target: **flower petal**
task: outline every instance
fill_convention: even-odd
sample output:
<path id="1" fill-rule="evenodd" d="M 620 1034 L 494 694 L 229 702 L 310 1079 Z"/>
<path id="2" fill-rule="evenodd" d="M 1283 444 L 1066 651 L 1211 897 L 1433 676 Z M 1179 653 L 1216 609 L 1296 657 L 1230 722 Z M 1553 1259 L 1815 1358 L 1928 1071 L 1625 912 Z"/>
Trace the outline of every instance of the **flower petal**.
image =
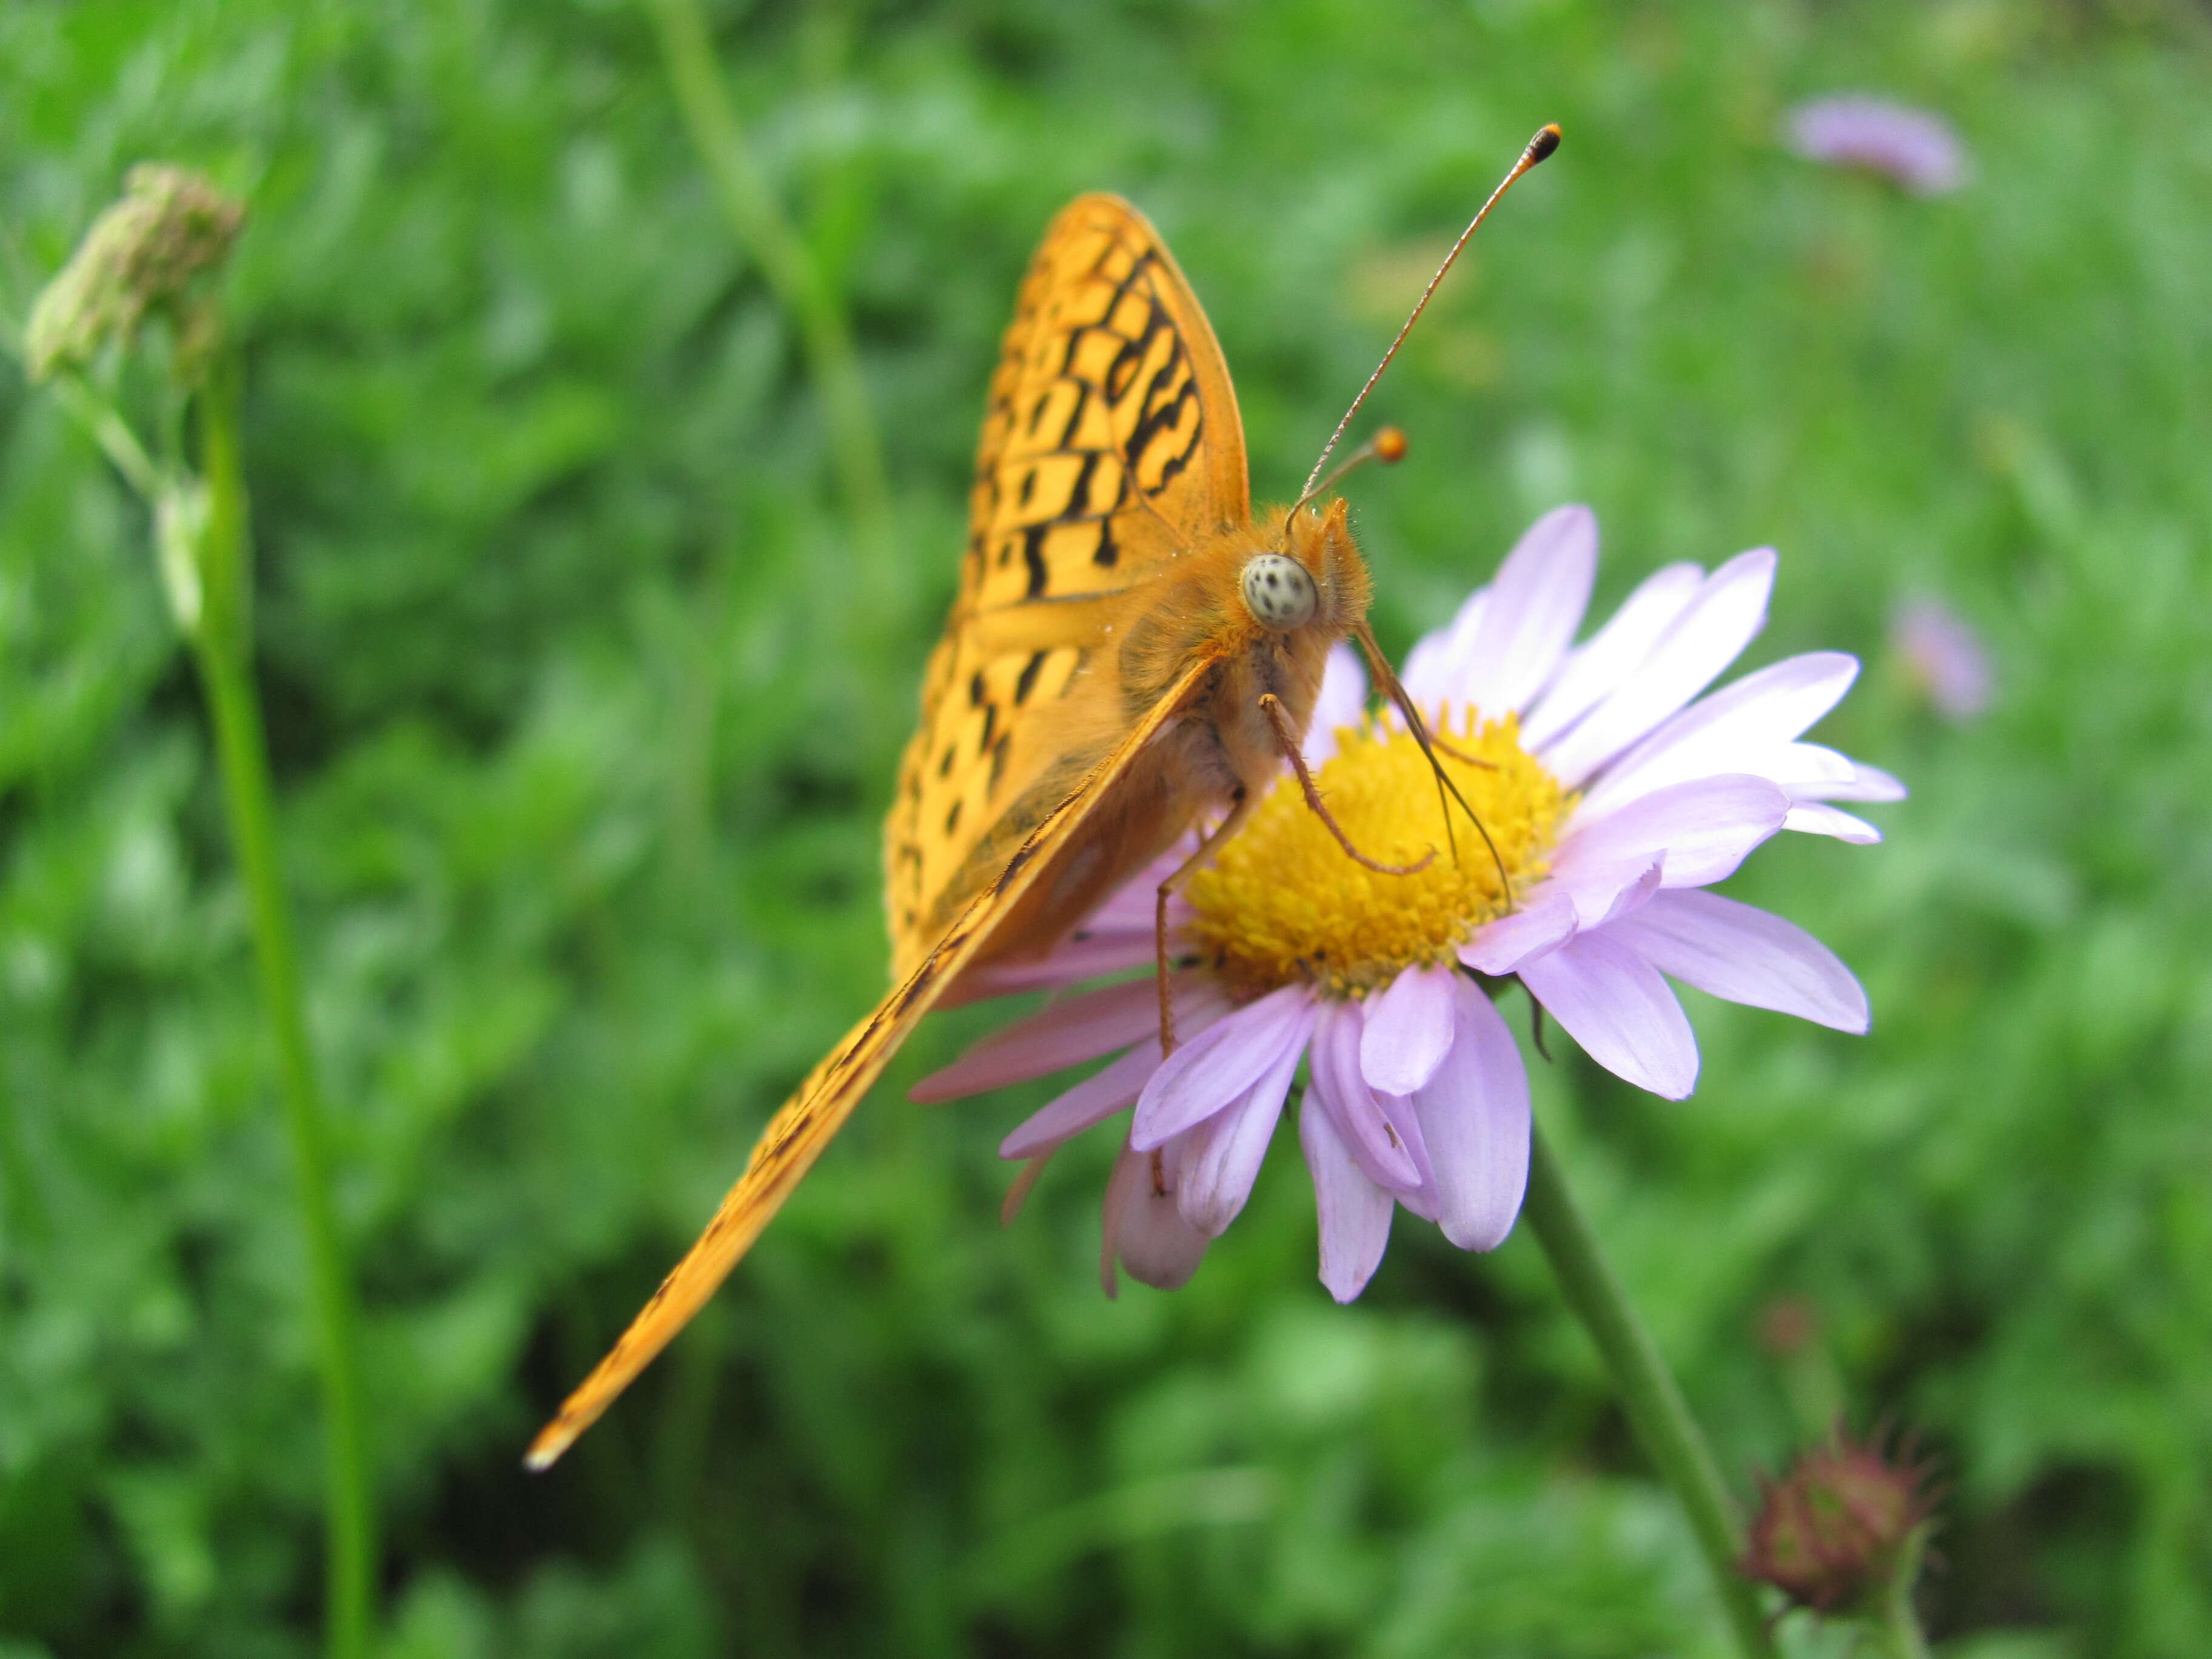
<path id="1" fill-rule="evenodd" d="M 1309 1103 L 1300 1111 L 1299 1136 L 1314 1188 L 1319 1227 L 1319 1278 L 1335 1300 L 1343 1304 L 1355 1299 L 1378 1267 L 1387 1246 L 1395 1200 L 1391 1193 L 1367 1177 L 1343 1141 L 1328 1113 Z"/>
<path id="2" fill-rule="evenodd" d="M 1432 1224 L 1437 1220 L 1437 1207 L 1432 1167 L 1418 1113 L 1411 1097 L 1376 1097 L 1376 1102 L 1387 1118 L 1390 1128 L 1419 1172 L 1419 1184 L 1402 1188 L 1385 1181 L 1401 1205 L 1419 1218 Z"/>
<path id="3" fill-rule="evenodd" d="M 1140 1095 L 1132 1127 L 1132 1145 L 1146 1152 L 1241 1099 L 1287 1049 L 1294 1057 L 1304 1047 L 1311 1020 L 1310 994 L 1303 985 L 1290 985 L 1237 1011 L 1178 1047 L 1154 1073 Z"/>
<path id="4" fill-rule="evenodd" d="M 1578 817 L 1593 821 L 1642 794 L 1690 778 L 1723 773 L 1768 773 L 1765 768 L 1747 763 L 1748 755 L 1766 755 L 1796 738 L 1836 705 L 1853 684 L 1859 672 L 1858 660 L 1844 653 L 1806 653 L 1759 671 L 1677 713 L 1610 767 L 1585 798 Z"/>
<path id="5" fill-rule="evenodd" d="M 1801 793 L 1825 796 L 1829 788 L 1857 788 L 1860 769 L 1850 757 L 1826 745 L 1804 742 L 1794 742 L 1778 745 L 1766 752 L 1747 752 L 1741 769 L 1778 784 L 1795 799 Z"/>
<path id="6" fill-rule="evenodd" d="M 1764 625 L 1778 558 L 1771 549 L 1759 549 L 1739 556 L 1716 570 L 1634 671 L 1571 732 L 1549 748 L 1543 758 L 1564 785 L 1577 787 L 1686 705 L 1736 657 Z"/>
<path id="7" fill-rule="evenodd" d="M 1908 799 L 1909 792 L 1901 781 L 1881 769 L 1855 760 L 1853 763 L 1853 777 L 1848 784 L 1821 784 L 1812 787 L 1798 787 L 1790 789 L 1794 800 L 1849 800 L 1871 802 L 1889 802 Z"/>
<path id="8" fill-rule="evenodd" d="M 1613 896 L 1601 915 L 1584 925 L 1583 932 L 1593 932 L 1607 927 L 1644 908 L 1664 886 L 1665 859 L 1655 860 L 1635 880 L 1624 884 Z"/>
<path id="9" fill-rule="evenodd" d="M 1461 961 L 1479 972 L 1496 975 L 1511 973 L 1524 963 L 1558 947 L 1574 933 L 1578 921 L 1572 896 L 1566 889 L 1547 880 L 1521 896 L 1521 908 L 1480 927 L 1459 953 Z"/>
<path id="10" fill-rule="evenodd" d="M 1124 1146 L 1109 1179 L 1103 1207 L 1101 1277 L 1106 1294 L 1113 1297 L 1118 1290 L 1114 1269 L 1117 1261 L 1140 1282 L 1164 1291 L 1178 1288 L 1194 1274 L 1212 1240 L 1183 1218 L 1171 1185 L 1163 1193 L 1154 1181 L 1154 1157 Z"/>
<path id="11" fill-rule="evenodd" d="M 1664 854 L 1656 856 L 1646 851 L 1630 857 L 1588 862 L 1554 879 L 1557 888 L 1568 897 L 1577 933 L 1591 931 L 1639 903 L 1662 884 L 1666 866 Z"/>
<path id="12" fill-rule="evenodd" d="M 1664 566 L 1640 584 L 1593 638 L 1569 653 L 1553 682 L 1529 709 L 1522 728 L 1522 743 L 1534 753 L 1561 735 L 1616 688 L 1640 663 L 1701 589 L 1705 574 L 1700 567 L 1686 562 Z"/>
<path id="13" fill-rule="evenodd" d="M 1204 1121 L 1190 1136 L 1189 1150 L 1176 1176 L 1177 1202 L 1190 1225 L 1210 1237 L 1219 1237 L 1244 1206 L 1261 1164 L 1304 1050 L 1305 1031 L 1310 1030 L 1310 1006 L 1297 1043 L 1285 1046 L 1275 1062 L 1240 1101 Z"/>
<path id="14" fill-rule="evenodd" d="M 1128 981 L 1066 997 L 982 1038 L 951 1065 L 918 1081 L 908 1091 L 909 1101 L 933 1103 L 976 1094 L 1053 1073 L 1122 1048 L 1158 1030 L 1158 987 L 1153 978 Z M 1172 983 L 1179 1010 L 1199 989 L 1200 982 L 1187 977 Z M 1212 1001 L 1218 996 L 1208 988 L 1200 997 Z"/>
<path id="15" fill-rule="evenodd" d="M 1081 930 L 1042 958 L 988 963 L 963 973 L 938 1006 L 945 1009 L 998 997 L 1070 985 L 1153 963 L 1157 952 L 1149 921 L 1143 933 Z M 1176 925 L 1175 912 L 1170 908 L 1170 933 Z"/>
<path id="16" fill-rule="evenodd" d="M 1133 1105 L 1160 1060 L 1159 1044 L 1155 1037 L 1125 1053 L 1091 1077 L 1069 1089 L 1021 1123 L 1002 1140 L 998 1155 L 1006 1159 L 1026 1159 L 1048 1151 L 1075 1134 Z"/>
<path id="17" fill-rule="evenodd" d="M 1411 1096 L 1432 1075 L 1451 1043 L 1454 1028 L 1452 982 L 1459 976 L 1449 966 L 1431 966 L 1405 970 L 1366 1006 L 1360 1048 L 1360 1069 L 1368 1085 L 1379 1093 Z"/>
<path id="18" fill-rule="evenodd" d="M 1638 799 L 1590 827 L 1571 826 L 1553 859 L 1553 878 L 1571 887 L 1591 873 L 1622 865 L 1644 866 L 1662 854 L 1666 864 L 1664 884 L 1669 888 L 1709 884 L 1733 872 L 1749 852 L 1780 830 L 1792 808 L 1784 790 L 1761 777 L 1723 775 L 1677 784 Z"/>
<path id="19" fill-rule="evenodd" d="M 1180 837 L 1168 851 L 1128 880 L 1092 913 L 1073 936 L 1078 939 L 1111 933 L 1139 935 L 1149 947 L 1155 935 L 1157 888 L 1195 851 L 1200 839 L 1194 831 Z M 1170 897 L 1168 917 L 1171 932 L 1184 924 L 1190 915 L 1187 901 L 1178 893 Z"/>
<path id="20" fill-rule="evenodd" d="M 1513 1038 L 1488 996 L 1470 981 L 1459 978 L 1455 996 L 1455 1033 L 1450 1055 L 1413 1103 L 1427 1151 L 1439 1225 L 1449 1240 L 1462 1249 L 1488 1250 L 1501 1243 L 1511 1230 L 1525 1191 L 1529 1155 L 1530 1109 L 1527 1074 Z"/>
<path id="21" fill-rule="evenodd" d="M 1701 990 L 1731 1001 L 1793 1015 L 1857 1035 L 1870 1029 L 1869 1005 L 1863 988 L 1841 959 L 1805 930 L 1772 914 L 1704 890 L 1659 893 L 1649 904 L 1608 929 L 1608 935 L 1630 946 L 1660 971 Z"/>
<path id="22" fill-rule="evenodd" d="M 1474 705 L 1490 719 L 1519 709 L 1540 691 L 1554 673 L 1587 608 L 1599 556 L 1596 518 L 1588 507 L 1571 504 L 1545 514 L 1523 534 L 1500 568 L 1491 586 L 1491 598 L 1461 659 L 1451 665 L 1458 671 L 1448 694 L 1453 702 Z"/>
<path id="23" fill-rule="evenodd" d="M 1669 1099 L 1685 1098 L 1693 1088 L 1698 1067 L 1695 1039 L 1681 1007 L 1659 972 L 1626 944 L 1602 933 L 1579 935 L 1564 947 L 1521 969 L 1520 978 L 1546 1009 L 1595 1061 L 1632 1084 Z"/>
<path id="24" fill-rule="evenodd" d="M 1158 884 L 1184 860 L 1199 842 L 1194 832 L 1179 838 L 1175 846 L 1122 885 L 1066 939 L 1042 958 L 988 963 L 963 974 L 939 1006 L 950 1007 L 1000 995 L 1076 983 L 1103 975 L 1153 963 L 1155 954 L 1156 896 Z M 1166 917 L 1171 938 L 1187 924 L 1191 915 L 1187 900 L 1179 893 L 1170 896 Z"/>
<path id="25" fill-rule="evenodd" d="M 1782 826 L 1786 830 L 1828 836 L 1854 845 L 1875 845 L 1883 840 L 1882 833 L 1877 826 L 1833 806 L 1819 802 L 1797 802 L 1791 805 Z"/>
<path id="26" fill-rule="evenodd" d="M 1316 1024 L 1310 1051 L 1312 1094 L 1322 1108 L 1333 1115 L 1340 1137 L 1376 1182 L 1395 1188 L 1418 1186 L 1425 1177 L 1391 1122 L 1386 1103 L 1377 1097 L 1363 1075 L 1360 1059 L 1364 1015 L 1359 1004 L 1322 1002 L 1316 1010 Z"/>
<path id="27" fill-rule="evenodd" d="M 1310 768 L 1317 769 L 1336 753 L 1339 729 L 1358 726 L 1367 707 L 1368 690 L 1365 672 L 1355 651 L 1340 640 L 1330 649 L 1302 752 Z"/>
<path id="28" fill-rule="evenodd" d="M 1460 671 L 1490 602 L 1492 589 L 1487 586 L 1475 589 L 1462 604 L 1450 623 L 1419 639 L 1407 655 L 1400 679 L 1417 708 L 1431 712 L 1454 697 Z"/>

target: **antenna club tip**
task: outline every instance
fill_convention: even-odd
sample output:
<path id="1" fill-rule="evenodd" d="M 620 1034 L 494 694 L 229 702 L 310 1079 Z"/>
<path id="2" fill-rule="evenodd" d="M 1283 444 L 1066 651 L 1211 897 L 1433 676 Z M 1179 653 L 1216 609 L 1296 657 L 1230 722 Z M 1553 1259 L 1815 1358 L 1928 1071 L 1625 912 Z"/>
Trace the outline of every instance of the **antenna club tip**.
<path id="1" fill-rule="evenodd" d="M 1548 158 L 1558 148 L 1561 141 L 1561 130 L 1558 123 L 1549 123 L 1540 129 L 1531 140 L 1527 149 L 1528 165 L 1534 166 Z"/>
<path id="2" fill-rule="evenodd" d="M 1403 429 L 1393 425 L 1382 427 L 1376 434 L 1372 441 L 1373 453 L 1377 459 L 1386 465 L 1395 465 L 1404 459 L 1408 450 L 1408 441 Z"/>

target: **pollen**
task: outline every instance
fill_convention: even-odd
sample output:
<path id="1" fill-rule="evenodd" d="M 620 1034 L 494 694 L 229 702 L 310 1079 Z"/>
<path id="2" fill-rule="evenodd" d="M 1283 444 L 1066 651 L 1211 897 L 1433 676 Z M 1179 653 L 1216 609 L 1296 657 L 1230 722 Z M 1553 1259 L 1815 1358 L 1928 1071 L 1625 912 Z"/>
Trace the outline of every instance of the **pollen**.
<path id="1" fill-rule="evenodd" d="M 1455 726 L 1448 714 L 1438 733 L 1437 761 L 1487 832 L 1498 859 L 1455 800 L 1449 841 L 1435 773 L 1413 734 L 1374 722 L 1340 732 L 1338 751 L 1315 775 L 1320 796 L 1353 847 L 1381 864 L 1407 866 L 1435 854 L 1413 874 L 1380 874 L 1349 857 L 1291 777 L 1279 779 L 1242 831 L 1188 881 L 1189 941 L 1241 1000 L 1297 981 L 1343 999 L 1384 987 L 1406 968 L 1449 962 L 1480 926 L 1510 911 L 1516 897 L 1542 878 L 1571 795 L 1520 744 L 1516 716 L 1485 723 L 1470 709 Z"/>

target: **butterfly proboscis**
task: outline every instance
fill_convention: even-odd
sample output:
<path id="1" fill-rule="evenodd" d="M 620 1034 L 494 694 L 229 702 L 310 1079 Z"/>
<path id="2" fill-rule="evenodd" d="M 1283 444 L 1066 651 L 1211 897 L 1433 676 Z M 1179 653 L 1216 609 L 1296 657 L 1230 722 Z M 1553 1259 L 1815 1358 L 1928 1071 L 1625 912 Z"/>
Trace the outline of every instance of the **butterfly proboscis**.
<path id="1" fill-rule="evenodd" d="M 703 1233 L 528 1449 L 529 1468 L 550 1467 L 701 1308 L 819 1156 L 915 1024 L 933 1006 L 1015 986 L 1117 888 L 1170 849 L 1204 814 L 1223 814 L 1159 894 L 1159 924 L 1172 886 L 1239 827 L 1286 758 L 1296 769 L 1330 646 L 1352 637 L 1451 793 L 1424 720 L 1377 648 L 1365 619 L 1370 583 L 1340 497 L 1316 507 L 1328 459 L 1462 247 L 1507 187 L 1557 147 L 1558 128 L 1545 127 L 1474 218 L 1336 429 L 1291 507 L 1254 514 L 1234 390 L 1206 318 L 1156 231 L 1127 203 L 1103 194 L 1079 198 L 1049 227 L 1022 287 L 987 402 L 958 595 L 925 676 L 921 723 L 903 760 L 884 840 L 894 988 L 819 1063 L 773 1118 Z M 1404 439 L 1389 428 L 1352 459 L 1396 459 Z M 1172 1042 L 1164 994 L 1161 1036 Z"/>

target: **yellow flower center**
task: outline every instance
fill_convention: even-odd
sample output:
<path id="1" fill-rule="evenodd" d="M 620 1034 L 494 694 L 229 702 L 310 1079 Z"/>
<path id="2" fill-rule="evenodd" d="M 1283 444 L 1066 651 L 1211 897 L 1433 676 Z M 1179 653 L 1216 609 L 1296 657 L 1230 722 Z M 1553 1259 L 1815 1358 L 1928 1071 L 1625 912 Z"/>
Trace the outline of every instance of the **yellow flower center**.
<path id="1" fill-rule="evenodd" d="M 1338 751 L 1316 775 L 1322 799 L 1355 848 L 1386 866 L 1413 865 L 1436 849 L 1425 866 L 1405 876 L 1377 873 L 1350 858 L 1287 775 L 1275 785 L 1248 823 L 1187 885 L 1194 915 L 1188 936 L 1241 1000 L 1298 981 L 1351 999 L 1386 985 L 1407 967 L 1448 962 L 1480 926 L 1509 911 L 1516 897 L 1546 874 L 1558 828 L 1572 799 L 1519 742 L 1516 716 L 1483 724 L 1470 708 L 1460 732 L 1445 719 L 1437 757 L 1497 847 L 1497 860 L 1455 802 L 1452 807 L 1457 858 L 1449 851 L 1431 766 L 1410 732 L 1375 724 L 1340 732 Z M 1499 861 L 1512 884 L 1510 896 L 1500 881 Z"/>

